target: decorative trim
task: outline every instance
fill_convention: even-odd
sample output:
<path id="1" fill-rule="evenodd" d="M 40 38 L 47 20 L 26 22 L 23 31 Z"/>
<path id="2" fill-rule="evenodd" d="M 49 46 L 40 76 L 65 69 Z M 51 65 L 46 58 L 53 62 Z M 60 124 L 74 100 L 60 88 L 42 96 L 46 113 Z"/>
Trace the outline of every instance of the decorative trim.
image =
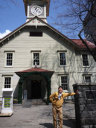
<path id="1" fill-rule="evenodd" d="M 58 73 L 58 77 L 59 75 L 66 76 L 64 75 L 69 75 L 69 73 L 63 73 L 65 72 L 61 73 Z"/>
<path id="2" fill-rule="evenodd" d="M 10 77 L 8 76 L 12 77 L 14 75 L 12 74 L 8 74 L 10 73 L 6 74 L 2 74 L 2 77 L 8 77 L 6 76 Z"/>
<path id="3" fill-rule="evenodd" d="M 4 50 L 4 52 L 15 52 L 15 50 Z"/>
<path id="4" fill-rule="evenodd" d="M 83 73 L 82 76 L 92 76 L 92 73 Z"/>
<path id="5" fill-rule="evenodd" d="M 29 52 L 41 52 L 41 50 L 32 50 Z"/>
<path id="6" fill-rule="evenodd" d="M 67 52 L 67 50 L 57 50 L 57 52 Z"/>

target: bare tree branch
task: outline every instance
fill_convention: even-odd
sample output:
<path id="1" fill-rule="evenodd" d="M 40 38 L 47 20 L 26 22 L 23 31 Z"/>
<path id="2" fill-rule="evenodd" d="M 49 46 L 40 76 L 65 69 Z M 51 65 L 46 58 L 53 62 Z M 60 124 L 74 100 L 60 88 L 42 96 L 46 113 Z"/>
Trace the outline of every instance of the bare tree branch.
<path id="1" fill-rule="evenodd" d="M 79 37 L 82 41 L 82 42 L 87 48 L 90 53 L 93 57 L 96 62 L 96 57 L 94 53 L 89 47 L 85 40 L 82 38 L 81 34 L 83 31 L 86 35 L 86 31 L 88 33 L 90 33 L 90 39 L 91 37 L 93 41 L 96 46 L 96 32 L 94 32 L 96 29 L 96 23 L 93 24 L 92 21 L 92 17 L 96 17 L 96 0 L 67 0 L 67 1 L 65 0 L 65 3 L 61 5 L 61 3 L 59 4 L 63 7 L 65 7 L 65 5 L 69 6 L 68 11 L 67 10 L 62 13 L 62 12 L 57 15 L 57 20 L 55 20 L 55 25 L 61 26 L 61 29 L 66 27 L 68 31 L 68 27 L 72 32 L 72 30 L 76 31 L 77 30 L 75 29 L 80 30 L 80 31 L 78 35 Z M 55 1 L 57 0 L 53 0 Z M 89 29 L 90 27 L 90 31 Z"/>
<path id="2" fill-rule="evenodd" d="M 89 52 L 93 57 L 96 62 L 96 55 L 95 54 L 96 53 L 95 51 L 96 51 L 96 49 L 94 51 L 90 50 L 90 48 L 88 47 L 87 42 L 82 38 L 81 33 L 84 31 L 84 29 L 81 29 L 81 31 L 79 32 L 78 36 L 79 36 L 80 39 L 80 38 L 83 44 L 86 46 Z M 94 52 L 95 52 L 95 53 Z"/>

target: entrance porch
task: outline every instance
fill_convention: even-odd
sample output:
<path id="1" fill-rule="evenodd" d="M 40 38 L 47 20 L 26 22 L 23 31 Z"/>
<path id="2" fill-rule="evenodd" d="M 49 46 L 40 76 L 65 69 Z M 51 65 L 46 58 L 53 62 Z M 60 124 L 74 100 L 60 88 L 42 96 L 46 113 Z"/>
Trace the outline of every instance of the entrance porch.
<path id="1" fill-rule="evenodd" d="M 41 99 L 42 101 L 46 101 L 47 105 L 49 101 L 49 96 L 51 92 L 51 77 L 53 73 L 53 71 L 49 71 L 44 69 L 36 68 L 30 68 L 32 69 L 28 69 L 23 71 L 16 72 L 16 74 L 20 77 L 19 84 L 18 95 L 18 99 L 19 103 L 22 103 L 22 100 L 26 100 L 25 101 L 32 99 L 34 100 Z"/>

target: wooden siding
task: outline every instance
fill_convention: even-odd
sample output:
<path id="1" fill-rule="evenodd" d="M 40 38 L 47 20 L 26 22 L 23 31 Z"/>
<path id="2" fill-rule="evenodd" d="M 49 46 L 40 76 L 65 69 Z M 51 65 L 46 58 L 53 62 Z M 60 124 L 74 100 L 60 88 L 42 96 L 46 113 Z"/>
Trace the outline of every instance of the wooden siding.
<path id="1" fill-rule="evenodd" d="M 11 40 L 3 46 L 0 49 L 0 88 L 4 87 L 3 86 L 2 79 L 2 74 L 12 74 L 13 72 L 13 79 L 12 77 L 13 82 L 12 87 L 15 89 L 17 85 L 19 78 L 14 72 L 15 72 L 28 69 L 32 67 L 32 50 L 40 50 L 41 56 L 40 60 L 41 62 L 41 68 L 54 71 L 54 73 L 51 80 L 51 86 L 52 92 L 57 91 L 57 89 L 59 85 L 59 81 L 58 74 L 60 77 L 60 74 L 68 74 L 69 78 L 69 82 L 70 90 L 72 90 L 72 85 L 79 82 L 80 84 L 82 81 L 82 74 L 83 74 L 85 69 L 82 66 L 81 53 L 79 54 L 76 53 L 74 47 L 66 41 L 54 34 L 54 32 L 46 30 L 43 26 L 43 36 L 41 37 L 30 37 L 29 35 L 29 31 L 32 29 L 25 30 Z M 9 68 L 4 66 L 5 62 L 5 52 L 3 51 L 14 51 L 14 62 L 13 67 L 11 67 Z M 66 51 L 66 59 L 67 65 L 65 66 L 60 66 L 59 64 L 59 60 L 58 51 L 62 50 Z M 95 74 L 92 75 L 95 77 L 96 73 L 96 64 L 92 58 L 90 58 L 90 60 L 92 63 L 92 64 L 88 70 L 86 70 L 90 72 Z M 95 78 L 94 81 L 96 82 Z"/>

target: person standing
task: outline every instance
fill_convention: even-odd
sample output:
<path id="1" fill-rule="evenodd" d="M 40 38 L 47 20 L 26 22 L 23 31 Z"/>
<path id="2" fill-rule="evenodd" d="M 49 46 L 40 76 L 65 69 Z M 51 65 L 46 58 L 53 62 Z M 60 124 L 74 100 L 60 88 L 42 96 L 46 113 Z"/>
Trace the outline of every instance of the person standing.
<path id="1" fill-rule="evenodd" d="M 58 92 L 54 92 L 56 93 L 51 94 L 49 98 L 52 103 L 52 107 L 53 117 L 53 122 L 54 128 L 57 128 L 57 117 L 58 115 L 59 127 L 60 128 L 62 128 L 63 124 L 63 116 L 62 107 L 64 100 L 65 97 L 72 96 L 76 94 L 77 93 L 64 93 L 62 87 L 63 86 L 59 86 L 58 88 Z"/>

